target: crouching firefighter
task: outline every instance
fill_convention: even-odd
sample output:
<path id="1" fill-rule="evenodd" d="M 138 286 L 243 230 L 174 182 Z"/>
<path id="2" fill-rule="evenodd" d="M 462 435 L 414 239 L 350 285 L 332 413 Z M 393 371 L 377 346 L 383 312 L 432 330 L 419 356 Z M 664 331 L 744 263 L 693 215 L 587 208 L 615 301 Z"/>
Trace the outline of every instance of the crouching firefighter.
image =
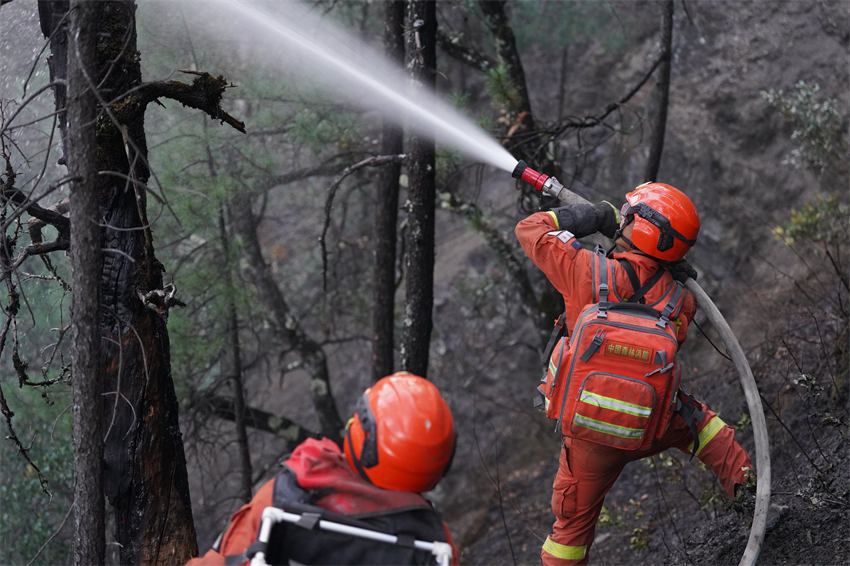
<path id="1" fill-rule="evenodd" d="M 455 434 L 451 412 L 436 386 L 424 378 L 401 372 L 382 378 L 365 391 L 347 425 L 342 450 L 329 439 L 309 439 L 300 444 L 283 463 L 280 473 L 261 487 L 249 503 L 242 506 L 232 517 L 228 527 L 204 556 L 192 559 L 186 566 L 246 564 L 260 550 L 268 564 L 436 564 L 434 555 L 413 543 L 417 541 L 435 541 L 452 554 L 451 563 L 457 564 L 457 551 L 447 527 L 436 510 L 420 493 L 432 490 L 447 471 L 454 453 Z M 268 506 L 302 514 L 299 522 L 275 524 L 267 541 L 258 541 L 262 513 Z M 381 542 L 319 528 L 329 522 L 368 531 L 393 535 L 395 542 Z"/>
<path id="2" fill-rule="evenodd" d="M 608 202 L 567 206 L 533 214 L 520 221 L 514 231 L 525 253 L 563 296 L 565 308 L 547 348 L 547 368 L 538 388 L 548 417 L 557 421 L 563 440 L 551 503 L 556 520 L 540 554 L 544 565 L 586 565 L 604 498 L 627 463 L 674 447 L 701 460 L 716 474 L 725 492 L 734 498 L 737 485 L 746 483 L 751 465 L 748 455 L 735 439 L 733 429 L 721 420 L 708 406 L 679 389 L 681 373 L 675 357 L 697 308 L 695 299 L 682 283 L 695 273 L 682 258 L 695 242 L 701 224 L 695 207 L 686 194 L 664 183 L 645 183 L 626 195 L 627 202 L 618 210 Z M 614 239 L 621 251 L 585 250 L 576 239 L 598 232 Z"/>

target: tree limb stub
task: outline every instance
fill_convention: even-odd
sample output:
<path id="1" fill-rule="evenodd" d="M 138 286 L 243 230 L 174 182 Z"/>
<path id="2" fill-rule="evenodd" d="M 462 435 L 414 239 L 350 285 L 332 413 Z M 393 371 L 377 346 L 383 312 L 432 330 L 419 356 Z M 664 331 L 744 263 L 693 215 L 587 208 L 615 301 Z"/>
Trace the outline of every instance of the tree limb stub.
<path id="1" fill-rule="evenodd" d="M 169 98 L 177 101 L 186 106 L 203 111 L 211 117 L 229 125 L 242 133 L 246 133 L 245 124 L 223 110 L 220 105 L 224 90 L 234 86 L 226 81 L 221 75 L 214 77 L 208 73 L 189 70 L 180 70 L 184 73 L 197 76 L 192 83 L 188 84 L 178 81 L 160 81 L 145 83 L 136 91 L 142 104 L 142 111 L 148 103 L 156 101 L 160 98 Z"/>
<path id="2" fill-rule="evenodd" d="M 278 415 L 250 406 L 245 406 L 245 424 L 259 430 L 273 434 L 287 441 L 293 447 L 309 438 L 320 438 L 319 434 L 285 417 Z M 235 422 L 236 416 L 233 400 L 227 397 L 219 396 L 213 396 L 205 400 L 211 414 L 219 418 Z"/>
<path id="3" fill-rule="evenodd" d="M 34 219 L 30 221 L 30 231 L 33 243 L 25 249 L 25 254 L 29 256 L 42 254 L 57 250 L 68 250 L 70 245 L 70 219 L 62 213 L 68 210 L 62 203 L 50 208 L 45 208 L 34 202 L 22 191 L 14 186 L 16 176 L 8 157 L 6 163 L 5 179 L 0 186 L 0 197 L 3 201 L 7 201 L 17 205 Z M 58 234 L 55 241 L 47 243 L 41 242 L 41 228 L 45 225 L 50 225 L 56 228 Z"/>

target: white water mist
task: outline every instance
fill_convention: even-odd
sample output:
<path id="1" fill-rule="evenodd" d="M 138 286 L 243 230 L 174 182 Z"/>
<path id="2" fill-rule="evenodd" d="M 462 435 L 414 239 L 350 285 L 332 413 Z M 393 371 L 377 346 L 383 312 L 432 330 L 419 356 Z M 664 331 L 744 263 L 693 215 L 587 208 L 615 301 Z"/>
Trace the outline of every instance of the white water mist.
<path id="1" fill-rule="evenodd" d="M 212 30 L 215 43 L 231 49 L 238 49 L 240 56 L 263 62 L 263 66 L 285 70 L 294 69 L 315 81 L 332 97 L 344 99 L 365 109 L 378 111 L 385 117 L 455 149 L 471 158 L 478 159 L 510 173 L 518 161 L 490 136 L 458 111 L 432 93 L 413 88 L 404 72 L 373 48 L 350 35 L 337 26 L 319 17 L 294 0 L 267 2 L 243 0 L 212 0 L 200 4 L 193 2 L 183 3 L 187 24 L 192 28 L 202 25 L 198 32 L 209 34 Z"/>

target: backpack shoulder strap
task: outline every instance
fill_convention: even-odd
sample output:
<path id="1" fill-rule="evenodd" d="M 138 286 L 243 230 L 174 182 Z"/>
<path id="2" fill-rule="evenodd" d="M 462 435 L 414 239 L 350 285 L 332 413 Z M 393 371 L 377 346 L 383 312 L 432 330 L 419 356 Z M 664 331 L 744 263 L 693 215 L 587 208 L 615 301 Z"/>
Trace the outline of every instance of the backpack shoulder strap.
<path id="1" fill-rule="evenodd" d="M 660 280 L 664 273 L 664 269 L 660 265 L 658 269 L 642 286 L 634 267 L 629 261 L 624 258 L 619 258 L 618 261 L 627 273 L 632 285 L 634 293 L 626 302 L 633 302 L 643 304 L 645 303 L 644 297 L 647 292 Z"/>
<path id="2" fill-rule="evenodd" d="M 609 279 L 613 284 L 613 267 L 609 267 L 609 261 L 602 250 L 597 247 L 597 253 L 593 254 L 592 262 L 593 290 L 593 303 L 604 302 L 609 302 L 609 293 L 611 289 Z"/>
<path id="3" fill-rule="evenodd" d="M 680 281 L 675 281 L 671 288 L 670 297 L 661 312 L 662 319 L 666 321 L 671 321 L 676 318 L 684 305 L 685 287 Z"/>

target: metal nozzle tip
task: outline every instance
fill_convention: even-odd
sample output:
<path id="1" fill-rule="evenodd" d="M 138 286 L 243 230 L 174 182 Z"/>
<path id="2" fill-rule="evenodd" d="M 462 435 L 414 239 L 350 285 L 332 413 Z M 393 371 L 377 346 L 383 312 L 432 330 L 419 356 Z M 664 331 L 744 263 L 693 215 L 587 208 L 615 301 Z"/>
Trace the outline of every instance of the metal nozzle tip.
<path id="1" fill-rule="evenodd" d="M 519 160 L 512 173 L 512 177 L 517 178 L 517 179 L 521 178 L 522 174 L 528 167 L 527 163 L 523 160 Z"/>

